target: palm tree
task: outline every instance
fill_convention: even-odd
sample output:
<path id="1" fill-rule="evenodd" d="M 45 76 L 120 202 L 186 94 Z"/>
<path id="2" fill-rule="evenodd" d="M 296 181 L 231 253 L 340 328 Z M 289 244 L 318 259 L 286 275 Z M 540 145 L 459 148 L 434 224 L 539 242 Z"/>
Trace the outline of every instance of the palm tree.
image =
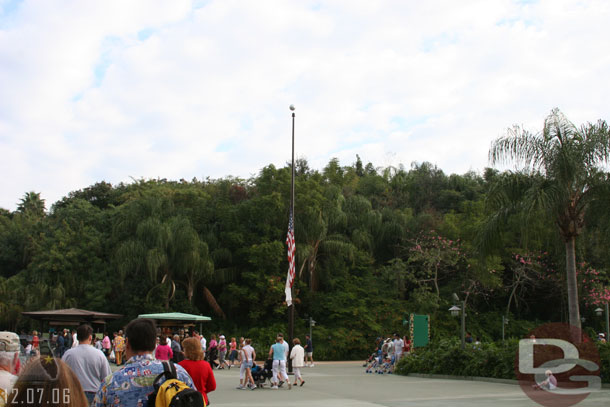
<path id="1" fill-rule="evenodd" d="M 586 213 L 591 204 L 603 196 L 600 192 L 605 191 L 607 187 L 607 175 L 602 171 L 602 166 L 610 161 L 610 136 L 607 122 L 600 120 L 596 124 L 589 123 L 578 128 L 567 119 L 558 109 L 554 109 L 545 120 L 542 132 L 533 134 L 517 126 L 509 130 L 507 135 L 494 141 L 489 153 L 491 165 L 512 163 L 522 168 L 517 173 L 508 172 L 488 194 L 488 203 L 495 209 L 486 226 L 485 237 L 497 234 L 499 222 L 506 219 L 511 212 L 517 211 L 529 216 L 542 213 L 550 216 L 558 228 L 559 233 L 565 245 L 566 261 L 566 273 L 569 315 L 569 322 L 572 326 L 580 327 L 580 320 L 575 255 L 575 242 L 582 230 Z"/>
<path id="2" fill-rule="evenodd" d="M 185 285 L 188 301 L 192 302 L 195 291 L 199 284 L 211 281 L 213 277 L 214 265 L 209 256 L 207 244 L 201 240 L 188 219 L 180 215 L 164 222 L 155 217 L 149 217 L 138 223 L 134 239 L 127 240 L 120 245 L 115 258 L 122 282 L 128 274 L 144 272 L 153 285 L 148 294 L 149 298 L 159 290 L 163 295 L 167 310 L 176 292 L 176 283 Z M 224 314 L 208 288 L 203 286 L 203 295 L 215 312 L 224 318 Z"/>
<path id="3" fill-rule="evenodd" d="M 42 218 L 45 213 L 45 200 L 41 198 L 41 194 L 31 191 L 24 195 L 17 207 L 17 211 L 38 218 Z"/>
<path id="4" fill-rule="evenodd" d="M 317 266 L 319 261 L 324 255 L 341 256 L 349 259 L 353 257 L 354 247 L 346 238 L 339 234 L 328 234 L 329 226 L 329 219 L 325 218 L 321 211 L 316 215 L 315 210 L 306 209 L 306 216 L 301 217 L 300 239 L 297 254 L 300 260 L 301 265 L 298 275 L 302 278 L 305 267 L 309 278 L 309 287 L 311 292 L 316 292 L 319 287 L 319 277 L 317 271 Z M 330 216 L 337 216 L 336 212 Z M 330 223 L 335 222 L 334 218 Z"/>

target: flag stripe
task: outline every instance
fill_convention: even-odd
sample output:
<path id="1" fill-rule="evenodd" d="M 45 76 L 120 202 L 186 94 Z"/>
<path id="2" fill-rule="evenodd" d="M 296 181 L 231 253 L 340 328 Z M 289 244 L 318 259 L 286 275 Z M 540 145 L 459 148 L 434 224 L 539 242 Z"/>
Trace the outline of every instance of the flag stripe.
<path id="1" fill-rule="evenodd" d="M 295 274 L 295 248 L 294 229 L 293 214 L 291 210 L 289 220 L 288 231 L 286 239 L 287 251 L 287 258 L 289 263 L 289 267 L 287 277 L 285 290 L 286 296 L 286 302 L 289 307 L 292 303 L 292 295 L 291 290 L 293 285 Z"/>

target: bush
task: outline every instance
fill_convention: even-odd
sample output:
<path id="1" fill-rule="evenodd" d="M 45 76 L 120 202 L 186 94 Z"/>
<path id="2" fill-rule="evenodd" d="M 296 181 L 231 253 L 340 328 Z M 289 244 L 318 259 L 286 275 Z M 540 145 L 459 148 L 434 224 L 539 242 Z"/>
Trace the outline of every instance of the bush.
<path id="1" fill-rule="evenodd" d="M 445 339 L 436 342 L 432 342 L 428 348 L 418 348 L 416 352 L 402 358 L 398 363 L 395 370 L 397 374 L 406 375 L 410 373 L 437 374 L 461 376 L 484 377 L 506 379 L 516 379 L 514 368 L 515 359 L 518 348 L 518 339 L 510 339 L 503 343 L 487 343 L 477 346 L 467 344 L 465 349 L 461 349 L 459 340 L 453 339 Z M 610 344 L 597 343 L 600 354 L 601 364 L 601 377 L 603 383 L 610 383 Z"/>
<path id="2" fill-rule="evenodd" d="M 461 350 L 460 341 L 455 339 L 446 339 L 431 343 L 429 347 L 419 348 L 416 352 L 401 359 L 396 368 L 396 373 L 404 375 L 411 373 L 444 374 L 445 375 L 489 377 L 509 379 L 515 379 L 514 368 L 514 360 L 518 345 L 518 340 L 510 340 L 502 344 L 488 343 L 477 345 L 467 344 L 465 348 Z"/>

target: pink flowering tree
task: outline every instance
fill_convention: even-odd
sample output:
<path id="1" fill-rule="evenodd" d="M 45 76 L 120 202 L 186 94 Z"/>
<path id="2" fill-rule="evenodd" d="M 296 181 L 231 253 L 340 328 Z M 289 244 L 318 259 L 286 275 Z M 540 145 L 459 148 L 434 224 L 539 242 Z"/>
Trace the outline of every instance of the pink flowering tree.
<path id="1" fill-rule="evenodd" d="M 581 290 L 580 295 L 584 302 L 585 306 L 590 308 L 597 307 L 610 302 L 610 286 L 605 272 L 596 270 L 585 262 L 578 263 L 577 271 L 577 275 L 579 286 Z"/>
<path id="2" fill-rule="evenodd" d="M 469 297 L 488 294 L 494 289 L 501 286 L 502 282 L 501 276 L 503 269 L 499 256 L 490 256 L 483 258 L 474 255 L 472 251 L 458 239 L 454 240 L 445 237 L 432 230 L 428 232 L 420 234 L 409 250 L 408 263 L 415 267 L 414 279 L 420 287 L 414 294 L 421 296 L 427 292 L 433 291 L 435 297 L 429 299 L 438 302 L 440 298 L 440 282 L 444 280 L 451 280 L 454 287 L 461 293 L 465 306 L 468 301 Z"/>
<path id="3" fill-rule="evenodd" d="M 408 263 L 415 265 L 417 270 L 415 274 L 416 279 L 420 285 L 424 285 L 431 284 L 438 298 L 440 296 L 439 281 L 458 268 L 465 266 L 466 257 L 463 251 L 459 240 L 453 240 L 443 237 L 432 230 L 428 232 L 420 234 L 415 240 L 408 254 Z"/>

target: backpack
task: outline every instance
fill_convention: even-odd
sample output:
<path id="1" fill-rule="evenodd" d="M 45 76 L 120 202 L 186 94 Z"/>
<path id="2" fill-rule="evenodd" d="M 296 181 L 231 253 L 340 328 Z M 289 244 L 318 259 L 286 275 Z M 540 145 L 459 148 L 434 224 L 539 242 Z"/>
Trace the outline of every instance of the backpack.
<path id="1" fill-rule="evenodd" d="M 148 407 L 179 407 L 183 406 L 196 407 L 205 407 L 205 403 L 201 393 L 187 386 L 185 383 L 178 379 L 175 365 L 171 361 L 163 362 L 164 371 L 155 378 L 153 385 L 154 391 L 148 397 Z M 166 379 L 162 384 L 158 384 L 162 378 Z"/>

